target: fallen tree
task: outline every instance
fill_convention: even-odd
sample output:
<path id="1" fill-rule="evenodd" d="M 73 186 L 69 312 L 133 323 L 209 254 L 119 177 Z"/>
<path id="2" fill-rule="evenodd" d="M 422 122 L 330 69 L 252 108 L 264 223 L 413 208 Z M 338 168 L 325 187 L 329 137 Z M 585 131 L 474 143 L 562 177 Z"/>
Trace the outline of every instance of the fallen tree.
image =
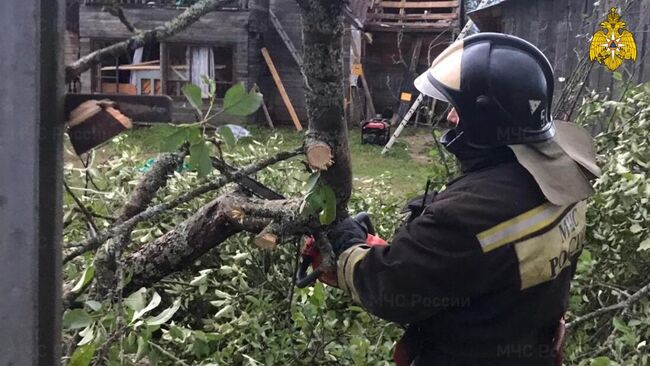
<path id="1" fill-rule="evenodd" d="M 300 200 L 293 199 L 264 202 L 239 193 L 230 193 L 216 198 L 170 232 L 120 259 L 128 245 L 131 231 L 141 222 L 153 219 L 160 214 L 200 196 L 214 191 L 279 161 L 290 158 L 304 151 L 310 169 L 322 173 L 319 178 L 336 193 L 336 213 L 339 218 L 347 216 L 346 206 L 350 196 L 352 178 L 347 140 L 347 131 L 343 116 L 342 91 L 341 42 L 345 1 L 310 0 L 299 2 L 304 21 L 303 25 L 305 72 L 310 89 L 307 93 L 309 127 L 303 148 L 281 153 L 219 177 L 171 200 L 149 207 L 157 191 L 165 185 L 168 177 L 181 163 L 187 151 L 161 156 L 133 192 L 111 227 L 80 242 L 67 244 L 73 249 L 64 256 L 64 264 L 88 252 L 95 251 L 103 245 L 95 259 L 95 287 L 104 292 L 112 288 L 128 293 L 143 286 L 149 286 L 168 275 L 184 268 L 194 260 L 241 230 L 259 234 L 257 241 L 272 247 L 281 234 L 305 233 L 320 230 L 317 219 L 309 212 L 300 212 Z M 206 13 L 229 2 L 228 1 L 200 0 L 175 19 L 155 29 L 135 34 L 132 38 L 85 56 L 65 69 L 68 77 L 75 77 L 103 59 L 141 46 L 146 43 L 163 39 L 183 30 Z M 69 306 L 90 286 L 90 282 L 72 291 L 73 284 L 64 285 L 64 305 Z M 117 261 L 123 262 L 130 279 L 128 285 L 116 280 L 116 271 L 120 271 Z"/>

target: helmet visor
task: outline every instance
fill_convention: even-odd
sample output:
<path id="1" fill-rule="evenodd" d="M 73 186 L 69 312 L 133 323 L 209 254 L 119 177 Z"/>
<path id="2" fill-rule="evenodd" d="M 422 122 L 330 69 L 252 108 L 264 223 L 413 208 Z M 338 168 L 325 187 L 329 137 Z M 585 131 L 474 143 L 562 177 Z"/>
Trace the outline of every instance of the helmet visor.
<path id="1" fill-rule="evenodd" d="M 423 94 L 428 96 L 445 102 L 449 102 L 448 98 L 444 96 L 442 92 L 432 84 L 429 80 L 429 76 L 430 70 L 428 70 L 422 74 L 415 79 L 414 84 L 417 90 Z"/>

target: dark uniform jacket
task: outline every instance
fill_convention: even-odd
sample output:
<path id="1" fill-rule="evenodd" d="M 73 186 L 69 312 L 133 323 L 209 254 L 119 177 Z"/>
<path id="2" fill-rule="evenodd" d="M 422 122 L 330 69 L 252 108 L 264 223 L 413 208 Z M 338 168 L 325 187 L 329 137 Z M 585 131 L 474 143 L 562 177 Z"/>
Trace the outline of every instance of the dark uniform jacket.
<path id="1" fill-rule="evenodd" d="M 565 206 L 555 206 L 547 201 L 532 177 L 516 160 L 510 150 L 506 149 L 482 158 L 461 160 L 465 174 L 451 183 L 428 204 L 423 213 L 400 229 L 389 246 L 370 248 L 364 245 L 353 246 L 340 255 L 338 261 L 338 284 L 370 312 L 384 319 L 407 326 L 406 338 L 410 350 L 416 355 L 415 365 L 446 366 L 553 365 L 554 353 L 551 349 L 554 333 L 567 306 L 570 283 L 576 260 L 583 246 L 585 226 L 585 202 L 579 202 Z"/>

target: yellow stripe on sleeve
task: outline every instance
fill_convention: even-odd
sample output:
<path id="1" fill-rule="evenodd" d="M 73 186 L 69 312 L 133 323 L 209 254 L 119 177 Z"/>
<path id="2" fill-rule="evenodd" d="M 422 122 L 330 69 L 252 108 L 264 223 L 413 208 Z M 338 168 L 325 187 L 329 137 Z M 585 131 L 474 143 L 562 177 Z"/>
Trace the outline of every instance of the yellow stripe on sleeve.
<path id="1" fill-rule="evenodd" d="M 522 238 L 546 227 L 558 219 L 569 206 L 557 206 L 547 202 L 515 217 L 480 233 L 476 236 L 481 245 L 483 252 L 486 253 L 507 244 Z"/>
<path id="2" fill-rule="evenodd" d="M 361 303 L 359 296 L 355 287 L 354 286 L 354 270 L 356 266 L 367 254 L 370 249 L 370 247 L 366 245 L 356 245 L 341 253 L 337 262 L 337 278 L 339 287 L 346 293 L 350 294 L 355 302 Z"/>

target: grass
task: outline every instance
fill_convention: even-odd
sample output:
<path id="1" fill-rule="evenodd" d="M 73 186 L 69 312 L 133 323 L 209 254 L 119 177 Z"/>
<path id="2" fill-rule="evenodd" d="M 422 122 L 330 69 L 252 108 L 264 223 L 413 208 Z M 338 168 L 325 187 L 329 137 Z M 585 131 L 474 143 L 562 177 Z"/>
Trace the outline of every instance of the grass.
<path id="1" fill-rule="evenodd" d="M 428 143 L 430 139 L 430 130 L 422 128 L 418 129 L 408 128 L 389 152 L 385 155 L 381 155 L 382 146 L 361 144 L 360 129 L 354 129 L 350 130 L 349 138 L 353 172 L 355 177 L 355 189 L 363 189 L 370 179 L 382 176 L 390 182 L 391 191 L 386 194 L 406 198 L 423 191 L 427 178 L 434 174 L 434 167 L 429 151 L 434 147 Z M 296 132 L 293 128 L 281 127 L 273 130 L 257 125 L 246 126 L 255 140 L 264 141 L 274 134 L 282 135 L 282 142 L 278 148 L 283 149 L 288 149 L 301 145 L 303 140 L 303 134 Z M 132 144 L 140 146 L 143 162 L 157 154 L 159 150 L 156 142 L 164 136 L 156 136 L 158 129 L 136 128 L 125 133 L 125 138 Z M 111 155 L 110 148 L 104 148 L 102 153 Z"/>

